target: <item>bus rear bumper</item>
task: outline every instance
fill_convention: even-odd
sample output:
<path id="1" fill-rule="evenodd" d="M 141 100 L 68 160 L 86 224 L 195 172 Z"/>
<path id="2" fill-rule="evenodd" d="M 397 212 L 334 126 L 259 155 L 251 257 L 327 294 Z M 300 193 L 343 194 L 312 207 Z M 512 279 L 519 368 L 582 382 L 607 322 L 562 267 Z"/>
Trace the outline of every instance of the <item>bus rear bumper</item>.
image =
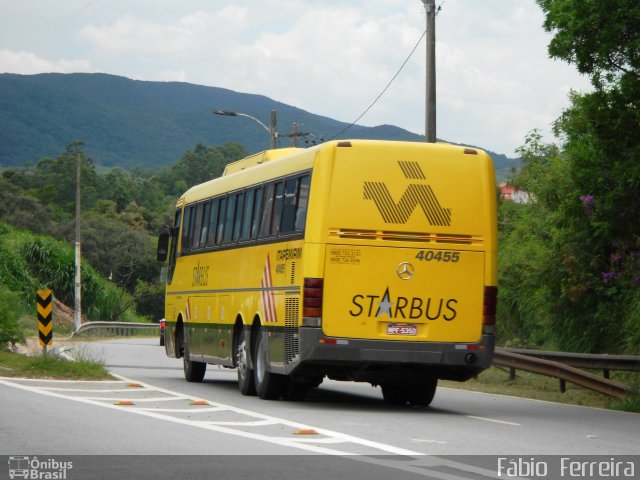
<path id="1" fill-rule="evenodd" d="M 442 379 L 465 380 L 479 373 L 491 365 L 495 344 L 495 335 L 484 334 L 479 342 L 470 344 L 463 343 L 420 342 L 374 340 L 326 337 L 319 328 L 302 327 L 299 331 L 300 339 L 299 363 L 296 370 L 307 373 L 314 371 L 318 374 L 323 373 L 331 377 L 332 372 L 338 372 L 354 380 L 371 381 L 368 377 L 402 374 L 406 372 L 422 375 L 432 375 Z"/>

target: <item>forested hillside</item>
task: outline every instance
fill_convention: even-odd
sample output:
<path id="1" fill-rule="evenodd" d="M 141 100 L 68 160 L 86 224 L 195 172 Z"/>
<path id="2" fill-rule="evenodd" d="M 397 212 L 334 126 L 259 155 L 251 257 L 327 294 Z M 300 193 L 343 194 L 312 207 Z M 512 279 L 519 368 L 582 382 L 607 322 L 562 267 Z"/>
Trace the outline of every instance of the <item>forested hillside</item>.
<path id="1" fill-rule="evenodd" d="M 61 153 L 69 142 L 81 138 L 86 144 L 85 149 L 96 165 L 129 169 L 138 166 L 157 168 L 169 165 L 195 144 L 219 145 L 236 140 L 252 153 L 269 148 L 269 136 L 256 123 L 242 119 L 225 118 L 211 114 L 214 108 L 248 113 L 268 123 L 271 110 L 277 110 L 277 126 L 280 133 L 288 133 L 295 122 L 303 125 L 302 130 L 315 135 L 300 139 L 300 144 L 330 138 L 343 130 L 348 124 L 310 113 L 263 96 L 240 93 L 225 89 L 173 82 L 145 82 L 104 74 L 52 74 L 30 75 L 0 74 L 0 129 L 3 133 L 0 145 L 0 167 L 15 166 L 36 162 L 42 157 Z M 394 126 L 384 125 L 375 127 L 354 126 L 340 137 L 421 141 L 420 136 Z M 496 153 L 491 153 L 497 169 L 507 171 L 519 162 Z M 289 139 L 283 138 L 280 146 L 289 146 Z M 446 139 L 463 143 L 465 139 Z"/>

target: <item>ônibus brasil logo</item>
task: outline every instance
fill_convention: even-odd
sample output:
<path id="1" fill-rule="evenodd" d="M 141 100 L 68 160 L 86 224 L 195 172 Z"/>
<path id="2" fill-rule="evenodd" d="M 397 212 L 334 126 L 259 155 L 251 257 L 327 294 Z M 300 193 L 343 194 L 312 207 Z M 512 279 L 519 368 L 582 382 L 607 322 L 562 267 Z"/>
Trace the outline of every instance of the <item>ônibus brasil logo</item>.
<path id="1" fill-rule="evenodd" d="M 431 226 L 451 226 L 451 209 L 442 207 L 431 186 L 424 183 L 410 183 L 398 202 L 393 199 L 386 184 L 382 182 L 368 182 L 364 181 L 364 199 L 373 201 L 382 216 L 385 223 L 400 224 L 405 224 L 412 214 L 417 206 L 421 207 Z M 399 166 L 406 179 L 413 180 L 425 180 L 426 176 L 417 162 L 403 161 L 397 161 Z"/>
<path id="2" fill-rule="evenodd" d="M 73 462 L 69 461 L 61 461 L 51 458 L 44 460 L 38 459 L 38 457 L 20 456 L 10 456 L 8 461 L 9 473 L 9 477 L 11 480 L 18 478 L 37 480 L 67 480 L 67 471 L 73 469 Z"/>

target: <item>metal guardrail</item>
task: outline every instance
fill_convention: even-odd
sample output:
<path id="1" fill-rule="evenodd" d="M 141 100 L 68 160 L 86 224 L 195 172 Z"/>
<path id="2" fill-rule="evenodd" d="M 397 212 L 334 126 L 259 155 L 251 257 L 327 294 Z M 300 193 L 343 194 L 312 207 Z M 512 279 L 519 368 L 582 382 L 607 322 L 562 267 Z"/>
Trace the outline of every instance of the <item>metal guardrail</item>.
<path id="1" fill-rule="evenodd" d="M 599 354 L 589 354 L 548 351 L 524 349 L 516 349 L 509 348 L 501 350 L 509 352 L 532 357 L 555 361 L 574 367 L 598 370 L 603 370 L 605 378 L 609 378 L 609 372 L 612 370 L 640 372 L 640 356 Z"/>
<path id="2" fill-rule="evenodd" d="M 74 336 L 88 331 L 97 330 L 111 330 L 114 334 L 117 330 L 120 334 L 131 335 L 134 330 L 143 330 L 151 331 L 151 335 L 155 333 L 159 334 L 160 330 L 160 324 L 158 323 L 110 322 L 106 321 L 90 321 L 82 324 L 71 336 Z"/>
<path id="3" fill-rule="evenodd" d="M 564 393 L 566 381 L 597 392 L 620 399 L 631 393 L 638 393 L 635 389 L 608 379 L 608 370 L 640 371 L 640 357 L 630 356 L 587 354 L 519 349 L 511 349 L 495 348 L 493 364 L 510 368 L 512 378 L 515 378 L 515 369 L 523 370 L 560 379 L 560 390 Z M 138 323 L 93 321 L 82 324 L 71 336 L 94 330 L 118 330 L 126 335 L 130 335 L 135 330 L 147 330 L 152 334 L 160 332 L 160 323 Z M 606 379 L 576 368 L 601 369 L 605 371 Z"/>
<path id="4" fill-rule="evenodd" d="M 504 349 L 496 348 L 494 355 L 494 364 L 510 368 L 514 372 L 518 369 L 540 374 L 560 379 L 560 387 L 561 391 L 565 392 L 565 382 L 567 381 L 580 386 L 615 398 L 622 399 L 628 394 L 636 392 L 633 388 L 584 371 L 557 361 L 525 355 Z M 569 354 L 574 356 L 579 354 Z"/>

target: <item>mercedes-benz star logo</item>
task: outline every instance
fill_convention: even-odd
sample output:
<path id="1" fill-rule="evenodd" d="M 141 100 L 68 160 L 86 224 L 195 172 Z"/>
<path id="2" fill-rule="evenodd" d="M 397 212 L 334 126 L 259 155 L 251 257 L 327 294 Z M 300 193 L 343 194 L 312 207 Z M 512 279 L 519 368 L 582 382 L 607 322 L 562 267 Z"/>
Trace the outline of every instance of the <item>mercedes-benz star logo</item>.
<path id="1" fill-rule="evenodd" d="M 402 262 L 397 266 L 396 272 L 401 280 L 408 280 L 414 277 L 415 272 L 414 268 L 412 264 L 408 262 Z"/>

